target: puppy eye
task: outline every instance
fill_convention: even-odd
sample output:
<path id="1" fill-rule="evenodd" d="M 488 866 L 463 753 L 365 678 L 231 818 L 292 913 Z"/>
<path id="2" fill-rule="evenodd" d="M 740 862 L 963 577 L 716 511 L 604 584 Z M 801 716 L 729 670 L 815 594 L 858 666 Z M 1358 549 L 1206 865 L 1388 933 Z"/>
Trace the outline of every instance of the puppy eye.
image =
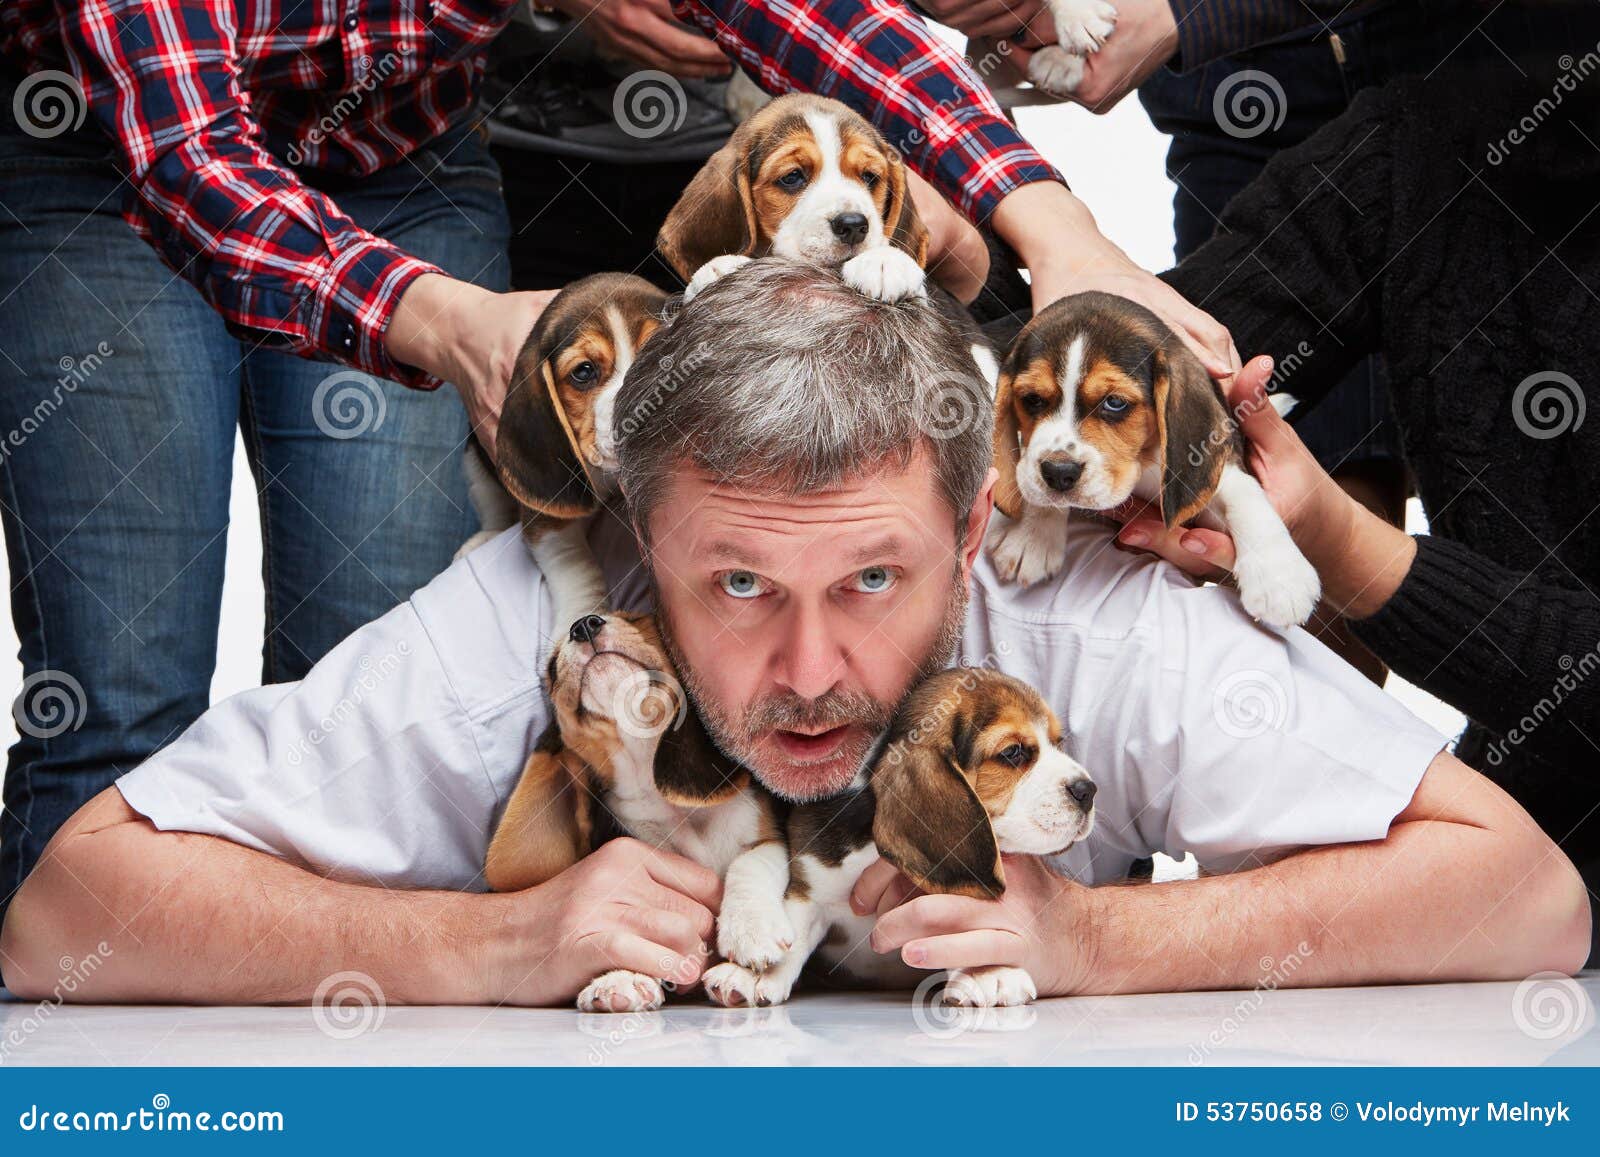
<path id="1" fill-rule="evenodd" d="M 1109 394 L 1102 398 L 1100 404 L 1101 409 L 1109 416 L 1118 416 L 1127 412 L 1131 404 L 1127 399 L 1117 395 Z"/>
<path id="2" fill-rule="evenodd" d="M 864 593 L 876 594 L 889 590 L 895 585 L 897 577 L 889 568 L 882 566 L 875 566 L 862 569 L 857 575 L 855 589 Z"/>
<path id="3" fill-rule="evenodd" d="M 795 168 L 784 174 L 777 179 L 777 185 L 789 191 L 796 191 L 804 185 L 806 180 L 804 172 L 800 168 Z"/>
<path id="4" fill-rule="evenodd" d="M 861 174 L 861 181 L 869 191 L 874 191 L 882 179 L 880 174 L 868 171 Z"/>
<path id="5" fill-rule="evenodd" d="M 1021 396 L 1020 403 L 1024 412 L 1031 416 L 1037 416 L 1046 410 L 1048 403 L 1042 395 L 1029 393 Z"/>
<path id="6" fill-rule="evenodd" d="M 569 374 L 569 379 L 573 384 L 581 386 L 592 384 L 599 376 L 598 367 L 591 361 L 586 360 L 575 366 Z"/>
<path id="7" fill-rule="evenodd" d="M 1019 768 L 1029 762 L 1031 757 L 1029 750 L 1021 744 L 1012 744 L 1000 751 L 996 757 L 1012 768 Z"/>
<path id="8" fill-rule="evenodd" d="M 752 599 L 764 593 L 760 578 L 754 572 L 741 570 L 727 572 L 717 577 L 722 590 L 731 597 L 741 599 Z"/>

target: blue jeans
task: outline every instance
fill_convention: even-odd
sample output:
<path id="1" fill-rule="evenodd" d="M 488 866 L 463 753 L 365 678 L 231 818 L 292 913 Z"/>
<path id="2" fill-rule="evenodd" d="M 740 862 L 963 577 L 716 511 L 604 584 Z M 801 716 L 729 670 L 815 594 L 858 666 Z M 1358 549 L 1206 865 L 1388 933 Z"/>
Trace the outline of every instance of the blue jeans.
<path id="1" fill-rule="evenodd" d="M 296 679 L 348 633 L 405 599 L 444 567 L 475 526 L 459 461 L 469 426 L 455 391 L 418 392 L 319 362 L 259 349 L 229 333 L 195 288 L 168 269 L 118 215 L 124 186 L 113 166 L 110 142 L 92 126 L 46 141 L 26 136 L 11 122 L 12 94 L 0 83 L 0 503 L 25 682 L 16 710 L 20 739 L 9 751 L 0 824 L 0 914 L 54 832 L 80 805 L 182 732 L 205 710 L 216 655 L 235 430 L 242 431 L 261 509 L 266 613 L 262 676 L 267 683 Z M 359 225 L 458 277 L 498 291 L 508 287 L 508 227 L 498 169 L 480 135 L 463 125 L 389 170 L 324 190 Z M 319 384 L 344 373 L 319 399 Z"/>

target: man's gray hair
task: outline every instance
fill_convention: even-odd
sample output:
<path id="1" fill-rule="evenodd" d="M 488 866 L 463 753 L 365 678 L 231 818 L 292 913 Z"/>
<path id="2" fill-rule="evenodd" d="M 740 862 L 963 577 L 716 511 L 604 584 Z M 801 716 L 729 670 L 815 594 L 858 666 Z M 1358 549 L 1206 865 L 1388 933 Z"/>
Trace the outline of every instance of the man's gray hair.
<path id="1" fill-rule="evenodd" d="M 851 290 L 832 272 L 772 257 L 750 262 L 702 291 L 645 344 L 615 399 L 614 425 L 620 476 L 631 521 L 645 535 L 650 515 L 669 487 L 673 471 L 688 464 L 759 494 L 813 493 L 882 469 L 904 469 L 920 446 L 928 451 L 938 488 L 961 527 L 983 484 L 992 459 L 993 406 L 989 385 L 978 373 L 965 338 L 925 300 L 883 303 Z"/>

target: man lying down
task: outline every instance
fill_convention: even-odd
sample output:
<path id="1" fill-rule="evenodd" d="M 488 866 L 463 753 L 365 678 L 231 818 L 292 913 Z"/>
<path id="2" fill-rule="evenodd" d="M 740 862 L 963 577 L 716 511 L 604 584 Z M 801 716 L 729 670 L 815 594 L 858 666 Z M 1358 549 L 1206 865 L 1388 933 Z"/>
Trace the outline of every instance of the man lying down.
<path id="1" fill-rule="evenodd" d="M 922 303 L 869 303 L 821 271 L 761 260 L 705 291 L 642 351 L 615 406 L 627 510 L 599 521 L 590 536 L 619 610 L 656 606 L 664 637 L 714 739 L 780 798 L 824 795 L 849 785 L 883 721 L 916 679 L 949 665 L 991 665 L 1039 689 L 1098 788 L 1094 831 L 1057 861 L 1007 860 L 1002 901 L 905 896 L 884 864 L 869 867 L 855 891 L 865 910 L 881 909 L 867 951 L 899 955 L 923 970 L 963 966 L 976 943 L 1030 972 L 1042 996 L 1252 986 L 1262 959 L 1309 945 L 1289 983 L 1309 986 L 1511 977 L 1581 967 L 1589 940 L 1586 894 L 1572 866 L 1508 796 L 1444 750 L 1442 739 L 1299 629 L 1277 634 L 1249 620 L 1232 590 L 1196 586 L 1164 563 L 1111 549 L 1111 532 L 1087 517 L 1072 520 L 1069 564 L 1058 578 L 1030 588 L 999 582 L 982 548 L 992 509 L 991 414 L 932 437 L 918 424 L 938 383 L 968 377 L 963 350 Z M 544 582 L 514 531 L 455 564 L 408 601 L 348 638 L 298 683 L 263 687 L 219 703 L 178 740 L 86 805 L 56 837 L 12 903 L 3 930 L 4 981 L 20 997 L 49 993 L 61 958 L 102 940 L 113 950 L 75 1000 L 270 1003 L 306 1001 L 332 972 L 361 970 L 394 1002 L 562 1004 L 607 968 L 698 978 L 722 896 L 710 871 L 632 840 L 615 840 L 538 887 L 487 893 L 482 869 L 493 828 L 550 713 L 540 680 L 555 632 Z M 1133 862 L 1157 852 L 1197 857 L 1201 879 L 1121 887 Z M 761 721 L 825 721 L 827 736 L 811 741 Z M 1257 693 L 1268 710 L 1241 723 L 1233 697 Z"/>

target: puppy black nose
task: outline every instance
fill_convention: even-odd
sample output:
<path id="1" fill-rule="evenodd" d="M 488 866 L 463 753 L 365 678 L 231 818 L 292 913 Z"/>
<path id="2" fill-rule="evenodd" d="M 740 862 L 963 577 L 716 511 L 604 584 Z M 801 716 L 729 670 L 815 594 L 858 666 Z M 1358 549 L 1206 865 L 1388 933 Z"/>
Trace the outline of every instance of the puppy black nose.
<path id="1" fill-rule="evenodd" d="M 858 244 L 866 238 L 869 225 L 867 217 L 861 213 L 851 212 L 833 216 L 829 222 L 833 234 L 842 242 L 853 245 Z"/>
<path id="2" fill-rule="evenodd" d="M 1078 779 L 1065 784 L 1066 793 L 1087 813 L 1095 797 L 1097 790 L 1095 783 L 1088 779 Z"/>
<path id="3" fill-rule="evenodd" d="M 1040 465 L 1040 471 L 1043 479 L 1047 486 L 1054 490 L 1062 492 L 1068 491 L 1077 483 L 1083 472 L 1083 463 L 1073 460 L 1045 460 Z"/>
<path id="4" fill-rule="evenodd" d="M 571 626 L 569 636 L 572 641 L 579 642 L 592 643 L 606 624 L 604 617 L 596 614 L 590 614 L 577 619 Z"/>

